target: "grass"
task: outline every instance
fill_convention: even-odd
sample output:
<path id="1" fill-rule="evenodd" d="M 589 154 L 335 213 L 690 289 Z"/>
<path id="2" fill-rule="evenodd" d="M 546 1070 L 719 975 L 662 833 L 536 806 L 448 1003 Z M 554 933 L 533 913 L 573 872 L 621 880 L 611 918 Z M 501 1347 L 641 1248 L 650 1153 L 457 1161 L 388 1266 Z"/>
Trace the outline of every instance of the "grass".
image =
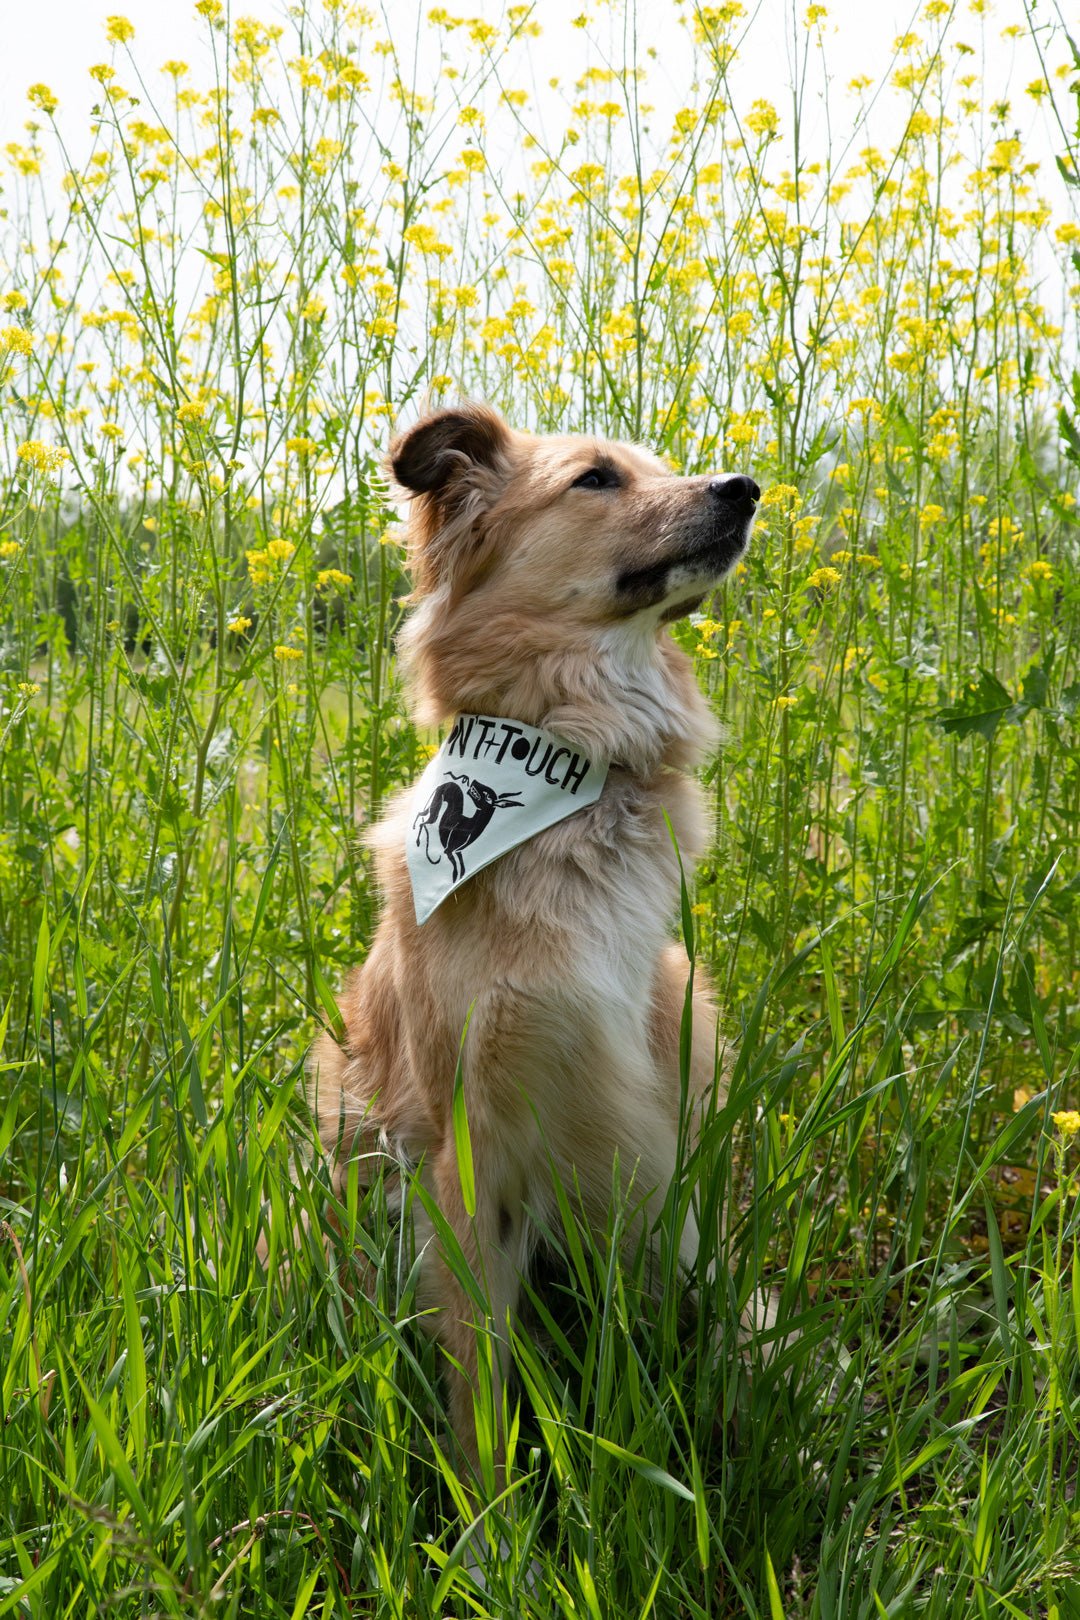
<path id="1" fill-rule="evenodd" d="M 691 67 L 671 129 L 646 130 L 647 47 L 629 11 L 572 36 L 582 79 L 539 106 L 524 96 L 533 14 L 434 20 L 414 65 L 392 35 L 340 6 L 302 8 L 281 39 L 202 0 L 221 93 L 147 71 L 117 18 L 87 151 L 62 152 L 47 87 L 10 165 L 0 336 L 0 939 L 5 970 L 0 1131 L 0 1614 L 749 1616 L 1080 1615 L 1076 1068 L 1080 801 L 1075 322 L 1080 225 L 1044 204 L 1024 146 L 1029 119 L 1050 114 L 1067 202 L 1076 198 L 1077 52 L 1058 21 L 1018 14 L 1041 75 L 1013 105 L 969 74 L 974 23 L 932 3 L 889 67 L 900 132 L 888 150 L 808 147 L 821 19 L 791 17 L 795 84 L 782 111 L 738 85 L 739 7 L 681 9 Z M 690 1199 L 702 1232 L 697 1315 L 671 1286 L 652 1307 L 642 1254 L 582 1228 L 568 1187 L 514 1355 L 509 1498 L 489 1508 L 484 1537 L 450 1463 L 439 1355 L 419 1323 L 408 1231 L 381 1181 L 336 1203 L 307 1142 L 302 1056 L 378 919 L 362 831 L 431 746 L 409 726 L 393 653 L 408 580 L 376 463 L 392 423 L 459 389 L 493 399 L 521 426 L 642 435 L 685 469 L 746 468 L 766 490 L 752 554 L 705 614 L 676 628 L 728 729 L 708 778 L 715 842 L 686 899 L 684 940 L 720 988 L 738 1055 L 729 1096 L 679 1175 L 658 1239 L 667 1265 Z M 763 1281 L 780 1292 L 781 1327 L 739 1346 L 740 1311 Z M 855 116 L 872 117 L 881 97 L 860 85 Z"/>

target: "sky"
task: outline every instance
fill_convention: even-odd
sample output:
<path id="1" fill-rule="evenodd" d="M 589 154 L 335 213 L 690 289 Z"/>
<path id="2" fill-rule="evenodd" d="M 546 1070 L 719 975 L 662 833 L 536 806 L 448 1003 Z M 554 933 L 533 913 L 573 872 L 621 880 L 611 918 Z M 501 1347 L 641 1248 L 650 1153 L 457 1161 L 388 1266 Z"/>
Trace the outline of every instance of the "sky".
<path id="1" fill-rule="evenodd" d="M 188 0 L 0 0 L 5 14 L 0 66 L 0 185 L 7 142 L 25 139 L 23 125 L 36 115 L 25 97 L 28 86 L 41 80 L 60 98 L 58 122 L 74 163 L 84 161 L 89 149 L 90 109 L 101 91 L 87 70 L 110 57 L 104 19 L 119 11 L 135 25 L 133 49 L 151 95 L 166 86 L 159 67 L 172 57 L 188 62 L 195 87 L 212 84 L 211 31 Z M 894 39 L 910 30 L 925 34 L 923 0 L 826 0 L 822 58 L 831 82 L 827 127 L 825 99 L 810 95 L 804 148 L 816 154 L 828 145 L 841 170 L 867 142 L 889 150 L 902 128 L 904 99 L 888 85 Z M 953 62 L 958 41 L 972 47 L 963 64 L 983 72 L 987 103 L 1008 99 L 1028 157 L 1040 161 L 1039 191 L 1050 202 L 1055 220 L 1075 217 L 1077 196 L 1070 197 L 1056 170 L 1054 155 L 1063 148 L 1060 134 L 1024 90 L 1041 72 L 1022 0 L 959 0 L 948 37 Z M 542 22 L 543 36 L 530 44 L 535 113 L 543 117 L 547 80 L 558 75 L 570 89 L 595 48 L 571 21 L 584 11 L 598 40 L 613 26 L 609 0 L 537 0 L 535 16 Z M 791 0 L 746 0 L 747 18 L 731 86 L 745 86 L 744 113 L 757 97 L 767 97 L 783 111 L 789 78 Z M 656 53 L 649 67 L 649 99 L 656 104 L 655 127 L 669 129 L 671 116 L 688 100 L 689 56 L 682 29 L 670 27 L 671 5 L 638 0 L 635 22 L 644 45 L 654 44 Z M 392 0 L 393 36 L 400 46 L 412 33 L 428 42 L 435 36 L 424 20 L 435 0 Z M 869 129 L 844 127 L 856 104 L 844 87 L 861 73 L 884 85 L 874 100 Z M 285 21 L 283 0 L 232 0 L 231 16 L 253 15 L 266 22 Z M 503 0 L 458 0 L 446 8 L 455 14 L 501 21 Z M 1057 0 L 1027 0 L 1035 18 L 1049 20 Z M 133 75 L 117 49 L 118 82 L 134 90 Z M 564 103 L 550 117 L 549 135 L 566 121 Z M 1047 60 L 1051 70 L 1064 59 L 1064 50 L 1056 43 Z M 795 16 L 801 19 L 810 0 L 795 0 Z M 365 0 L 375 10 L 381 0 Z"/>
<path id="2" fill-rule="evenodd" d="M 31 110 L 25 98 L 28 85 L 42 80 L 59 96 L 64 134 L 76 140 L 85 129 L 98 89 L 87 69 L 110 55 L 104 27 L 106 15 L 119 11 L 136 26 L 135 49 L 152 85 L 161 62 L 178 57 L 190 63 L 196 84 L 210 78 L 209 30 L 190 0 L 20 0 L 3 0 L 4 32 L 0 63 L 0 145 L 19 138 Z M 825 39 L 828 64 L 835 83 L 842 86 L 861 72 L 877 79 L 887 73 L 893 39 L 912 28 L 919 32 L 923 5 L 904 0 L 828 0 Z M 1008 94 L 1026 118 L 1033 111 L 1022 90 L 1039 71 L 1030 40 L 1001 37 L 1009 25 L 1025 26 L 1023 0 L 997 0 L 980 20 L 963 4 L 958 6 L 954 34 L 984 54 L 987 86 L 995 99 Z M 749 25 L 739 63 L 745 63 L 748 100 L 760 95 L 779 101 L 786 77 L 788 7 L 783 0 L 748 0 Z M 607 9 L 601 0 L 540 0 L 535 11 L 545 30 L 534 46 L 536 80 L 543 82 L 555 73 L 571 77 L 585 45 L 582 33 L 569 25 L 583 9 L 601 26 Z M 661 101 L 666 78 L 673 111 L 680 104 L 681 44 L 670 28 L 659 39 L 651 92 Z M 431 1 L 396 0 L 393 10 L 395 38 L 403 38 L 419 14 L 428 12 Z M 250 14 L 268 22 L 281 20 L 286 7 L 277 0 L 237 0 L 232 15 Z M 492 0 L 460 0 L 448 10 L 498 21 L 503 7 Z M 669 9 L 639 4 L 640 25 L 647 35 L 651 19 L 670 16 Z M 1052 160 L 1050 137 L 1040 129 L 1033 131 L 1038 157 Z M 1034 0 L 1035 16 L 1048 16 L 1050 0 Z"/>

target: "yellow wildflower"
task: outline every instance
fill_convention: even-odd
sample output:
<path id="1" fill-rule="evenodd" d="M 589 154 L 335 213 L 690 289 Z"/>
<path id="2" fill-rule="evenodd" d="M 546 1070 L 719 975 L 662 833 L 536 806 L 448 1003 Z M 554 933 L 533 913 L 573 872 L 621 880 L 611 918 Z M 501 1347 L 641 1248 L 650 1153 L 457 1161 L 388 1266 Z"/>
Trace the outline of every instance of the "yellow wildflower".
<path id="1" fill-rule="evenodd" d="M 751 132 L 770 139 L 776 132 L 779 120 L 776 110 L 767 100 L 759 99 L 754 101 L 745 121 Z"/>
<path id="2" fill-rule="evenodd" d="M 270 560 L 266 550 L 254 549 L 248 549 L 246 555 L 248 564 L 249 576 L 253 584 L 257 586 L 268 583 L 273 575 Z"/>
<path id="3" fill-rule="evenodd" d="M 29 87 L 26 98 L 48 116 L 56 110 L 58 103 L 56 96 L 46 84 L 36 83 Z"/>
<path id="4" fill-rule="evenodd" d="M 300 660 L 303 656 L 302 650 L 282 644 L 274 646 L 274 656 L 283 664 Z"/>
<path id="5" fill-rule="evenodd" d="M 189 400 L 181 404 L 177 412 L 178 421 L 185 425 L 197 425 L 205 422 L 205 410 L 203 404 L 196 400 Z"/>
<path id="6" fill-rule="evenodd" d="M 286 451 L 304 460 L 309 456 L 319 454 L 319 445 L 309 437 L 298 436 L 286 440 Z M 282 542 L 275 542 L 272 544 L 279 544 Z"/>
<path id="7" fill-rule="evenodd" d="M 340 590 L 346 589 L 352 582 L 351 576 L 335 568 L 329 568 L 318 572 L 317 579 L 317 585 L 319 589 L 325 589 L 329 584 Z"/>
<path id="8" fill-rule="evenodd" d="M 763 493 L 759 504 L 763 511 L 773 507 L 779 507 L 796 513 L 804 502 L 798 490 L 793 486 L 780 483 L 775 483 L 767 487 Z"/>
<path id="9" fill-rule="evenodd" d="M 808 578 L 807 587 L 826 591 L 830 588 L 841 583 L 841 574 L 836 568 L 827 566 L 816 569 Z"/>
<path id="10" fill-rule="evenodd" d="M 126 18 L 120 15 L 108 15 L 105 20 L 107 37 L 111 43 L 126 43 L 134 37 L 135 31 L 134 25 Z"/>
<path id="11" fill-rule="evenodd" d="M 240 635 L 244 635 L 251 627 L 253 621 L 250 617 L 243 615 L 239 615 L 228 622 L 227 629 L 232 633 Z"/>
<path id="12" fill-rule="evenodd" d="M 295 546 L 286 539 L 276 539 L 269 542 L 267 549 L 268 556 L 275 561 L 286 562 L 295 554 Z"/>
<path id="13" fill-rule="evenodd" d="M 52 475 L 58 472 L 68 457 L 68 451 L 60 447 L 49 446 L 40 441 L 30 440 L 18 446 L 16 453 L 18 458 L 29 463 L 35 471 Z"/>
<path id="14" fill-rule="evenodd" d="M 33 346 L 31 334 L 22 327 L 12 326 L 0 330 L 0 353 L 7 353 L 16 352 L 24 356 L 29 356 Z"/>
<path id="15" fill-rule="evenodd" d="M 10 539 L 0 540 L 0 560 L 9 561 L 17 557 L 23 549 L 22 544 Z"/>
<path id="16" fill-rule="evenodd" d="M 1080 1131 L 1080 1112 L 1073 1110 L 1052 1113 L 1052 1121 L 1066 1138 L 1074 1136 Z"/>

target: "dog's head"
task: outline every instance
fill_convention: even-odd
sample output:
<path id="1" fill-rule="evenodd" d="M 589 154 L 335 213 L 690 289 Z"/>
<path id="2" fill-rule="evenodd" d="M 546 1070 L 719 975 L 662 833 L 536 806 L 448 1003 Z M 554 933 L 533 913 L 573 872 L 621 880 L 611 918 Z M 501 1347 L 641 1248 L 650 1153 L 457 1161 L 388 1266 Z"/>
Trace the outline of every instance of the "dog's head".
<path id="1" fill-rule="evenodd" d="M 641 672 L 672 663 L 669 637 L 657 638 L 663 626 L 698 607 L 739 560 L 747 545 L 760 492 L 751 478 L 740 474 L 681 477 L 640 447 L 588 436 L 537 436 L 512 430 L 492 409 L 469 404 L 432 413 L 394 439 L 387 459 L 394 482 L 411 499 L 408 532 L 419 605 L 405 638 L 428 720 L 441 719 L 455 709 L 502 709 L 535 724 L 550 723 L 552 705 L 565 709 L 570 701 L 564 690 L 582 659 L 595 666 L 618 655 Z M 528 671 L 546 675 L 545 691 L 529 691 Z"/>
<path id="2" fill-rule="evenodd" d="M 494 411 L 479 404 L 434 412 L 396 438 L 387 457 L 395 483 L 411 498 L 410 539 L 420 596 L 442 587 L 455 597 L 474 590 L 498 594 L 501 605 L 521 588 L 532 611 L 563 611 L 598 624 L 616 623 L 644 613 L 655 627 L 692 611 L 732 568 L 746 548 L 760 492 L 751 478 L 740 474 L 679 477 L 654 456 L 636 446 L 584 436 L 536 436 L 512 431 Z"/>

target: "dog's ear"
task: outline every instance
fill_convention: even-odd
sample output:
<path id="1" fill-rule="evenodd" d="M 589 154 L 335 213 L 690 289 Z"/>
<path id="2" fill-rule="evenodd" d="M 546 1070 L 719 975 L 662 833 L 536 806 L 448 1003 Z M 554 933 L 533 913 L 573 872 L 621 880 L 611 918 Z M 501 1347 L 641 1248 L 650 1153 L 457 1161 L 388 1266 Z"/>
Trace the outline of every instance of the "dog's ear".
<path id="1" fill-rule="evenodd" d="M 421 594 L 445 582 L 457 583 L 480 566 L 485 547 L 484 516 L 497 499 L 512 472 L 512 434 L 500 416 L 487 406 L 472 403 L 434 412 L 396 437 L 390 446 L 386 461 L 394 482 L 413 499 L 409 514 L 410 550 Z"/>
<path id="2" fill-rule="evenodd" d="M 434 412 L 395 438 L 390 447 L 388 460 L 395 481 L 410 493 L 431 496 L 440 501 L 450 496 L 462 477 L 480 470 L 487 472 L 498 471 L 510 447 L 510 431 L 496 412 L 485 405 L 471 403 Z"/>

